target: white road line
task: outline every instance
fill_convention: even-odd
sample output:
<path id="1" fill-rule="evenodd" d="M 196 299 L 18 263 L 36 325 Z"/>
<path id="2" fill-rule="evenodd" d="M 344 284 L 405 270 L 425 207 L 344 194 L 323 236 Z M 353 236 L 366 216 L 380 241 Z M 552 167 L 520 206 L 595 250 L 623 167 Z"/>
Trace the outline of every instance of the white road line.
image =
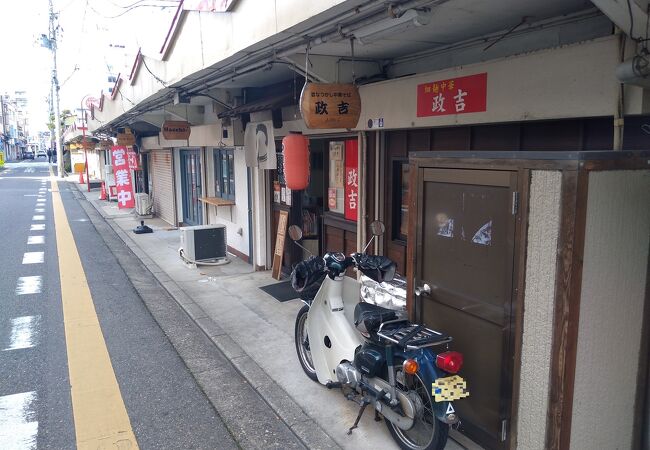
<path id="1" fill-rule="evenodd" d="M 26 276 L 24 277 L 20 277 L 19 276 L 15 293 L 17 295 L 39 294 L 42 290 L 42 276 Z"/>
<path id="2" fill-rule="evenodd" d="M 42 203 L 46 202 L 46 199 L 42 198 L 38 198 L 40 199 L 37 199 L 37 203 Z"/>
<path id="3" fill-rule="evenodd" d="M 44 213 L 45 211 L 45 209 L 43 208 L 35 208 L 34 212 L 37 213 Z"/>
<path id="4" fill-rule="evenodd" d="M 9 346 L 3 349 L 3 351 L 32 348 L 36 345 L 40 316 L 25 316 L 12 319 L 10 339 Z"/>
<path id="5" fill-rule="evenodd" d="M 41 231 L 45 230 L 45 224 L 32 224 L 30 228 L 30 231 Z"/>
<path id="6" fill-rule="evenodd" d="M 28 239 L 27 244 L 29 245 L 40 244 L 44 244 L 45 242 L 45 237 L 41 235 L 37 236 L 29 236 Z"/>
<path id="7" fill-rule="evenodd" d="M 44 261 L 44 252 L 26 252 L 23 257 L 22 264 L 36 264 L 43 263 Z"/>
<path id="8" fill-rule="evenodd" d="M 0 448 L 7 449 L 37 449 L 37 441 L 38 423 L 36 415 L 36 405 L 37 393 L 33 391 L 0 397 Z"/>
<path id="9" fill-rule="evenodd" d="M 34 215 L 32 219 L 34 221 L 41 221 L 45 220 L 45 216 L 43 215 Z"/>

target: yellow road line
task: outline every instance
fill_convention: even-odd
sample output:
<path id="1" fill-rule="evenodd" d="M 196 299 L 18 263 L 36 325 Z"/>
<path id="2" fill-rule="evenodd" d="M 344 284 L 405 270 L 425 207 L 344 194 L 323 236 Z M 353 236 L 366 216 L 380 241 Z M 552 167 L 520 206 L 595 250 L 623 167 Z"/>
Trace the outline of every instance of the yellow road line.
<path id="1" fill-rule="evenodd" d="M 139 448 L 138 447 L 113 369 L 75 242 L 55 179 L 51 176 L 52 200 L 54 214 L 66 342 L 71 389 L 72 403 L 77 445 L 78 449 L 116 448 L 122 450 Z"/>

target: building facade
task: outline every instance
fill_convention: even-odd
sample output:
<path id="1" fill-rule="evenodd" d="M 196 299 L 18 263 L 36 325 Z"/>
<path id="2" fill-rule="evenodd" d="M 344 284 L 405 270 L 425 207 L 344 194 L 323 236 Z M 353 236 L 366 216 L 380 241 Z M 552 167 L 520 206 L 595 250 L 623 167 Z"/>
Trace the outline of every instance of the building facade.
<path id="1" fill-rule="evenodd" d="M 562 171 L 582 160 L 573 154 L 586 151 L 640 151 L 648 149 L 650 120 L 644 72 L 628 69 L 645 56 L 640 25 L 647 22 L 647 12 L 633 0 L 629 9 L 598 1 L 503 1 L 480 4 L 466 0 L 395 2 L 390 8 L 378 1 L 259 2 L 240 0 L 227 12 L 204 12 L 179 9 L 157 55 L 137 54 L 130 74 L 124 74 L 94 111 L 88 127 L 97 134 L 133 133 L 141 156 L 143 192 L 150 192 L 154 213 L 172 225 L 226 224 L 229 250 L 261 271 L 271 266 L 280 213 L 286 210 L 290 223 L 303 227 L 306 246 L 316 252 L 361 250 L 369 237 L 368 225 L 374 220 L 384 221 L 387 231 L 374 245 L 374 251 L 391 257 L 409 284 L 411 315 L 430 324 L 434 305 L 414 298 L 413 287 L 441 274 L 416 258 L 422 242 L 432 242 L 413 221 L 424 214 L 422 206 L 432 197 L 466 198 L 481 214 L 462 220 L 458 204 L 428 219 L 439 228 L 432 235 L 469 242 L 470 260 L 485 263 L 484 270 L 456 267 L 494 291 L 480 289 L 438 301 L 433 311 L 449 314 L 450 331 L 463 343 L 483 342 L 486 347 L 465 349 L 477 392 L 464 411 L 463 431 L 486 448 L 584 448 L 590 440 L 628 447 L 640 446 L 648 423 L 634 420 L 646 413 L 647 360 L 642 337 L 648 322 L 640 319 L 647 310 L 647 273 L 622 282 L 632 300 L 615 325 L 631 330 L 624 343 L 634 357 L 624 371 L 631 380 L 608 405 L 621 421 L 586 416 L 597 386 L 616 383 L 616 375 L 587 374 L 596 357 L 592 346 L 599 340 L 587 326 L 612 315 L 606 301 L 587 306 L 582 287 L 583 323 L 557 318 L 563 288 L 553 288 L 562 253 L 557 244 L 567 208 L 557 206 L 570 187 Z M 308 128 L 299 105 L 304 83 L 355 83 L 362 106 L 357 126 L 348 129 Z M 296 192 L 287 188 L 282 160 L 282 139 L 294 131 L 307 136 L 310 148 L 310 178 L 308 188 Z M 647 202 L 626 235 L 638 240 L 635 265 L 648 268 Z M 627 191 L 639 203 L 621 204 L 621 213 L 647 200 L 648 173 L 633 171 Z M 248 129 L 263 142 L 264 162 L 248 162 Z M 166 140 L 164 127 L 172 121 L 188 124 L 189 137 Z M 598 187 L 619 183 L 597 175 L 589 195 L 613 207 Z M 510 215 L 480 205 L 505 194 Z M 304 255 L 292 246 L 284 249 L 285 272 Z M 579 331 L 568 344 L 553 333 L 563 324 Z M 499 220 L 504 241 L 513 244 L 494 257 Z M 338 101 L 320 104 L 320 115 L 345 106 Z M 569 371 L 564 370 L 565 346 L 579 348 L 568 356 Z M 583 278 L 608 272 L 596 264 Z M 548 219 L 548 228 L 521 227 Z M 551 277 L 541 281 L 531 275 L 538 271 Z M 537 248 L 531 244 L 545 238 L 548 245 Z M 516 163 L 494 163 L 509 155 Z M 584 206 L 597 222 L 598 210 Z M 540 292 L 523 291 L 538 282 Z M 638 157 L 630 170 L 642 170 Z M 520 213 L 520 195 L 527 209 Z M 453 314 L 438 303 L 455 308 Z"/>

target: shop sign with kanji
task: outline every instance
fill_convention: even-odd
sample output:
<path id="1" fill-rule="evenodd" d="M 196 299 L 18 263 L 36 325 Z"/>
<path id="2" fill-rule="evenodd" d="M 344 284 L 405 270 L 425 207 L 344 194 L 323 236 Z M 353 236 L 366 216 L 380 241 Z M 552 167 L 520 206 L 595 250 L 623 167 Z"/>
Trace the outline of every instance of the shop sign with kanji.
<path id="1" fill-rule="evenodd" d="M 359 198 L 358 156 L 358 140 L 345 140 L 345 188 L 344 211 L 344 217 L 348 220 L 356 221 L 358 216 Z"/>
<path id="2" fill-rule="evenodd" d="M 417 88 L 417 117 L 423 117 L 482 112 L 486 111 L 487 105 L 487 72 L 468 76 L 419 84 Z"/>
<path id="3" fill-rule="evenodd" d="M 131 172 L 129 168 L 129 164 L 128 151 L 126 146 L 113 146 L 111 149 L 111 153 L 113 169 L 117 194 L 118 208 L 135 208 L 135 202 L 131 177 Z"/>
<path id="4" fill-rule="evenodd" d="M 361 110 L 361 100 L 357 87 L 351 84 L 308 83 L 303 88 L 300 101 L 301 114 L 308 128 L 314 129 L 356 128 L 359 119 Z"/>

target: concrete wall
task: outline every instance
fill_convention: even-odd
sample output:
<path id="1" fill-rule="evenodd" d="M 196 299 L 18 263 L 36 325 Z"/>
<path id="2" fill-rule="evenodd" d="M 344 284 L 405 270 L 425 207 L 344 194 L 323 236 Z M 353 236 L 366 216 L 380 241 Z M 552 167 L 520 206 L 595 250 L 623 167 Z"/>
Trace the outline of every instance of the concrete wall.
<path id="1" fill-rule="evenodd" d="M 535 171 L 531 173 L 529 223 L 527 241 L 527 253 L 524 304 L 524 316 L 520 380 L 520 398 L 518 408 L 517 447 L 523 449 L 543 449 L 545 444 L 551 350 L 553 335 L 553 321 L 555 290 L 557 242 L 559 230 L 560 214 L 561 172 L 556 171 Z"/>
<path id="2" fill-rule="evenodd" d="M 360 87 L 362 106 L 358 129 L 367 129 L 368 119 L 383 118 L 385 129 L 441 126 L 594 116 L 613 116 L 616 104 L 619 85 L 614 74 L 618 59 L 618 37 L 612 36 L 574 45 L 529 53 L 498 59 L 483 63 L 464 66 L 367 85 Z M 417 88 L 419 84 L 474 74 L 487 72 L 487 110 L 484 112 L 417 118 Z"/>
<path id="3" fill-rule="evenodd" d="M 235 199 L 236 205 L 229 207 L 221 207 L 207 206 L 209 222 L 211 224 L 217 223 L 226 225 L 227 231 L 227 244 L 245 255 L 249 255 L 249 240 L 248 211 L 249 207 L 248 202 L 247 168 L 245 164 L 244 152 L 243 148 L 234 148 L 235 170 Z M 211 147 L 207 149 L 205 169 L 207 176 L 207 185 L 206 187 L 208 196 L 215 196 L 215 173 L 213 152 Z"/>
<path id="4" fill-rule="evenodd" d="M 571 439 L 571 449 L 608 448 L 631 449 L 641 330 L 646 283 L 650 227 L 650 171 L 615 171 L 611 172 L 592 172 L 589 177 L 589 189 L 578 337 Z"/>

